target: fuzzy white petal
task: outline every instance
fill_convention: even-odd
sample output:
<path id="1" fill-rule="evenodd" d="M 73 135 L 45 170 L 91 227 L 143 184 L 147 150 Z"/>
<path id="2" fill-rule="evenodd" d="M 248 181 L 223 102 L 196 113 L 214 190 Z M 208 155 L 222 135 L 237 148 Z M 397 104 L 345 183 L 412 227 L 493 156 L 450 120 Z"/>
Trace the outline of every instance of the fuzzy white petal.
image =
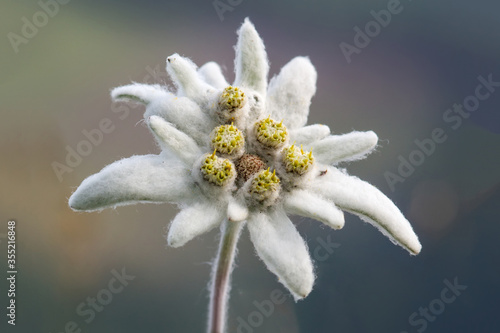
<path id="1" fill-rule="evenodd" d="M 140 202 L 178 202 L 191 197 L 197 193 L 189 172 L 182 163 L 173 161 L 166 161 L 159 155 L 145 155 L 143 156 L 134 156 L 117 161 L 103 168 L 100 172 L 85 179 L 69 199 L 69 205 L 73 210 L 86 211 L 93 211 L 115 206 L 132 204 Z"/>
<path id="2" fill-rule="evenodd" d="M 186 97 L 177 97 L 172 94 L 170 94 L 164 98 L 155 101 L 148 106 L 144 116 L 146 119 L 151 116 L 156 115 L 163 117 L 164 119 L 173 124 L 180 130 L 192 137 L 200 146 L 206 145 L 208 140 L 208 136 L 215 125 L 213 120 L 206 114 L 205 114 L 195 102 Z"/>
<path id="3" fill-rule="evenodd" d="M 336 164 L 340 162 L 359 160 L 364 158 L 373 151 L 377 144 L 378 138 L 376 134 L 372 131 L 362 132 L 354 131 L 346 134 L 330 136 L 322 140 L 309 144 L 313 149 L 314 155 L 318 162 L 325 164 Z"/>
<path id="4" fill-rule="evenodd" d="M 320 221 L 334 229 L 341 229 L 344 225 L 344 213 L 331 202 L 305 190 L 294 190 L 286 196 L 284 203 L 285 210 L 289 213 L 311 218 Z"/>
<path id="5" fill-rule="evenodd" d="M 240 200 L 231 196 L 230 196 L 228 204 L 228 211 L 227 215 L 230 222 L 239 222 L 247 219 L 249 212 L 247 206 Z"/>
<path id="6" fill-rule="evenodd" d="M 302 144 L 306 145 L 325 138 L 330 135 L 330 130 L 328 126 L 319 124 L 311 125 L 295 129 L 289 131 L 290 137 L 290 142 L 295 142 L 298 144 Z"/>
<path id="7" fill-rule="evenodd" d="M 111 96 L 114 101 L 133 101 L 141 103 L 148 106 L 152 101 L 163 98 L 170 93 L 165 88 L 158 85 L 153 85 L 134 83 L 133 84 L 122 86 L 115 88 L 111 91 Z"/>
<path id="8" fill-rule="evenodd" d="M 263 260 L 269 270 L 275 274 L 283 285 L 288 288 L 296 300 L 306 297 L 312 289 L 315 280 L 311 259 L 306 244 L 296 229 L 283 210 L 279 209 L 269 213 L 260 212 L 252 213 L 249 218 L 247 224 L 253 244 L 259 257 Z"/>
<path id="9" fill-rule="evenodd" d="M 174 126 L 166 121 L 162 117 L 156 116 L 151 116 L 149 119 L 149 125 L 152 131 L 158 139 L 162 147 L 171 151 L 180 159 L 188 165 L 192 165 L 202 152 L 195 141 L 191 137 L 175 128 Z"/>
<path id="10" fill-rule="evenodd" d="M 365 221 L 373 225 L 393 242 L 405 248 L 412 254 L 418 254 L 421 249 L 421 245 L 409 222 L 391 200 L 376 188 L 370 184 L 333 167 L 319 166 L 319 168 L 327 171 L 323 176 L 319 176 L 309 184 L 309 189 L 331 200 L 341 209 L 357 215 Z"/>
<path id="11" fill-rule="evenodd" d="M 209 95 L 216 90 L 203 80 L 197 71 L 196 65 L 189 59 L 176 54 L 174 54 L 167 58 L 167 64 L 166 69 L 172 80 L 178 89 L 177 96 L 185 96 L 193 100 L 198 103 L 203 103 L 207 102 Z"/>
<path id="12" fill-rule="evenodd" d="M 229 85 L 223 76 L 222 71 L 220 67 L 217 63 L 213 62 L 209 62 L 198 68 L 198 72 L 200 76 L 205 82 L 218 89 L 223 89 Z"/>
<path id="13" fill-rule="evenodd" d="M 316 91 L 317 72 L 307 57 L 296 57 L 284 66 L 278 75 L 272 78 L 269 84 L 266 106 L 272 117 L 279 121 L 284 120 L 285 125 L 290 129 L 300 128 L 306 124 L 311 100 Z"/>
<path id="14" fill-rule="evenodd" d="M 264 44 L 254 26 L 247 17 L 238 32 L 238 40 L 235 49 L 236 53 L 235 62 L 235 80 L 234 85 L 244 88 L 249 88 L 256 91 L 265 97 L 267 86 L 267 77 L 269 69 L 269 65 Z"/>
<path id="15" fill-rule="evenodd" d="M 221 207 L 213 202 L 204 200 L 182 209 L 175 217 L 170 226 L 167 238 L 169 246 L 174 247 L 180 247 L 196 237 L 205 233 L 211 230 L 220 224 L 225 219 L 225 211 L 224 207 Z"/>

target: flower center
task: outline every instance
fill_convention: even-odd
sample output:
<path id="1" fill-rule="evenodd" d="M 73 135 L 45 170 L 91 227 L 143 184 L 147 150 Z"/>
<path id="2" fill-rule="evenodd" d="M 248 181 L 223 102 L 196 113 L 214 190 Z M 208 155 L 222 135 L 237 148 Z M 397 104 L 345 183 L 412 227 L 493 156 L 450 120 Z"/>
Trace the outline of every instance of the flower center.
<path id="1" fill-rule="evenodd" d="M 278 197 L 280 188 L 280 180 L 276 174 L 275 170 L 271 173 L 269 167 L 267 170 L 263 170 L 256 174 L 251 181 L 249 192 L 250 196 L 256 201 L 266 206 L 272 205 Z"/>
<path id="2" fill-rule="evenodd" d="M 304 152 L 302 147 L 288 146 L 289 135 L 285 125 L 269 117 L 248 123 L 256 115 L 250 115 L 251 102 L 247 105 L 247 98 L 244 92 L 237 87 L 228 86 L 222 92 L 213 112 L 219 125 L 213 129 L 210 135 L 210 146 L 214 150 L 213 154 L 206 154 L 201 159 L 201 166 L 197 167 L 203 179 L 212 184 L 221 187 L 238 196 L 242 194 L 250 207 L 268 207 L 275 204 L 282 190 L 286 191 L 294 187 L 299 186 L 301 181 L 305 179 L 303 175 L 312 169 L 314 159 L 311 152 Z M 209 186 L 204 188 L 210 193 L 214 188 Z"/>
<path id="3" fill-rule="evenodd" d="M 240 186 L 253 176 L 256 173 L 264 169 L 266 165 L 264 161 L 258 156 L 253 154 L 247 154 L 245 153 L 242 157 L 235 162 L 235 165 L 237 173 L 237 182 Z"/>
<path id="4" fill-rule="evenodd" d="M 218 119 L 219 123 L 226 124 L 233 122 L 240 126 L 241 118 L 245 118 L 246 113 L 242 110 L 246 104 L 247 100 L 246 94 L 237 87 L 227 86 L 223 91 L 219 98 L 218 107 L 215 114 Z"/>
<path id="5" fill-rule="evenodd" d="M 278 123 L 269 117 L 257 122 L 255 125 L 255 131 L 256 137 L 259 142 L 266 147 L 276 149 L 282 147 L 285 143 L 288 137 L 287 129 L 282 122 Z"/>
<path id="6" fill-rule="evenodd" d="M 287 172 L 294 173 L 298 175 L 302 175 L 306 173 L 310 168 L 314 162 L 314 158 L 312 154 L 312 150 L 308 153 L 304 152 L 301 145 L 300 149 L 294 145 L 291 146 L 283 150 L 283 161 L 285 168 Z"/>
<path id="7" fill-rule="evenodd" d="M 236 158 L 240 156 L 244 153 L 244 146 L 245 142 L 244 137 L 241 131 L 231 124 L 232 125 L 222 125 L 217 127 L 212 131 L 211 136 L 211 143 L 212 147 L 220 154 Z"/>
<path id="8" fill-rule="evenodd" d="M 219 106 L 223 109 L 233 112 L 237 109 L 243 107 L 246 102 L 246 97 L 244 92 L 237 87 L 228 86 L 224 90 L 219 100 Z"/>
<path id="9" fill-rule="evenodd" d="M 235 176 L 235 169 L 233 164 L 227 159 L 223 159 L 216 156 L 214 150 L 214 154 L 206 154 L 201 166 L 201 171 L 203 175 L 204 179 L 215 185 L 219 186 L 223 186 L 234 180 Z"/>

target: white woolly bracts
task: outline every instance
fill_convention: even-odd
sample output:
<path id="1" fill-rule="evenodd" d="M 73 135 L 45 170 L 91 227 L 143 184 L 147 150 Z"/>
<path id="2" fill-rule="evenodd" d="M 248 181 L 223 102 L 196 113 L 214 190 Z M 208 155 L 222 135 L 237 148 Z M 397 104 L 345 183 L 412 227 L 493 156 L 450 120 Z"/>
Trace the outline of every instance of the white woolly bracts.
<path id="1" fill-rule="evenodd" d="M 311 99 L 316 91 L 317 72 L 308 57 L 295 57 L 268 83 L 269 64 L 264 44 L 252 23 L 246 18 L 238 33 L 235 61 L 235 81 L 229 85 L 216 62 L 209 62 L 199 68 L 190 60 L 175 53 L 167 58 L 167 71 L 176 88 L 174 93 L 161 86 L 135 83 L 114 89 L 111 93 L 113 100 L 138 102 L 146 106 L 144 118 L 163 151 L 158 155 L 135 156 L 115 162 L 84 180 L 68 201 L 73 210 L 90 211 L 142 202 L 169 202 L 178 204 L 181 210 L 170 224 L 167 239 L 169 246 L 178 247 L 220 225 L 224 221 L 245 221 L 257 254 L 269 269 L 297 300 L 307 296 L 311 292 L 315 278 L 312 261 L 305 242 L 287 215 L 293 214 L 315 219 L 334 229 L 341 229 L 344 224 L 343 210 L 356 215 L 373 225 L 392 241 L 414 254 L 419 254 L 421 246 L 410 224 L 396 206 L 377 188 L 333 166 L 339 163 L 365 158 L 376 147 L 378 139 L 374 132 L 353 132 L 342 135 L 331 135 L 327 125 L 306 125 Z"/>

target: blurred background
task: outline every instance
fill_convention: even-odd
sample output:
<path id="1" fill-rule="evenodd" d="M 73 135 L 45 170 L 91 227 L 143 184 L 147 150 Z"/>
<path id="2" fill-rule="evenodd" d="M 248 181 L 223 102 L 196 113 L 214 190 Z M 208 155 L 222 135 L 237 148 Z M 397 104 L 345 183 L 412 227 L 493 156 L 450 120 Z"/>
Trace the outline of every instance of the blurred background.
<path id="1" fill-rule="evenodd" d="M 270 298 L 274 289 L 288 294 L 255 255 L 246 230 L 241 238 L 231 294 L 228 332 L 499 332 L 500 196 L 500 82 L 500 3 L 491 0 L 467 1 L 382 0 L 362 1 L 261 1 L 239 0 L 201 1 L 130 1 L 4 0 L 0 5 L 0 101 L 2 119 L 0 126 L 0 268 L 1 332 L 205 332 L 209 267 L 216 250 L 218 229 L 177 249 L 167 248 L 163 233 L 178 209 L 169 205 L 137 205 L 95 213 L 72 213 L 66 201 L 82 180 L 119 158 L 159 152 L 142 120 L 143 107 L 112 103 L 108 95 L 111 88 L 133 82 L 171 84 L 164 68 L 166 56 L 176 53 L 190 57 L 198 66 L 213 59 L 221 65 L 228 80 L 232 82 L 235 33 L 245 17 L 250 17 L 264 40 L 271 64 L 270 78 L 293 57 L 307 54 L 318 71 L 318 90 L 312 102 L 309 123 L 328 124 L 334 133 L 374 130 L 380 138 L 380 146 L 368 159 L 345 165 L 349 172 L 373 184 L 393 200 L 409 219 L 424 246 L 421 254 L 413 258 L 355 216 L 347 215 L 344 230 L 332 231 L 306 219 L 294 219 L 315 260 L 317 280 L 311 296 L 296 304 L 290 297 L 267 313 L 257 306 Z M 7 221 L 17 221 L 17 326 L 7 325 Z M 113 125 L 97 144 L 85 145 L 86 133 L 97 128 L 104 118 Z M 116 274 L 128 276 L 120 292 L 111 294 L 109 284 Z M 67 155 L 78 148 L 86 154 L 67 163 Z M 440 142 L 429 143 L 436 129 L 441 133 Z M 466 103 L 467 109 L 455 112 L 452 107 Z M 415 141 L 428 143 L 426 154 Z M 475 98 L 478 88 L 483 99 Z"/>

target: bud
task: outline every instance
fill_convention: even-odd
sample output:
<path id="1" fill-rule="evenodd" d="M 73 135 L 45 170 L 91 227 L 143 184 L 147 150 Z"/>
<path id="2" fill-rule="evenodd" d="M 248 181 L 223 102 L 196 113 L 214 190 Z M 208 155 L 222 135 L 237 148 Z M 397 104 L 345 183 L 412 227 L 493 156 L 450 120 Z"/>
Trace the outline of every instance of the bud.
<path id="1" fill-rule="evenodd" d="M 200 169 L 202 175 L 204 179 L 213 184 L 219 186 L 224 186 L 229 184 L 233 182 L 236 176 L 234 165 L 227 159 L 223 159 L 216 156 L 214 150 L 213 154 L 206 154 L 202 161 Z"/>
<path id="2" fill-rule="evenodd" d="M 242 108 L 245 104 L 247 100 L 244 92 L 237 87 L 227 86 L 229 87 L 225 88 L 219 100 L 219 107 L 222 109 L 228 110 L 229 112 L 233 112 L 238 109 Z"/>
<path id="3" fill-rule="evenodd" d="M 216 113 L 220 123 L 225 124 L 234 122 L 239 125 L 239 119 L 246 117 L 246 113 L 241 110 L 245 106 L 247 102 L 247 98 L 244 92 L 240 89 L 238 87 L 228 86 L 223 91 L 219 98 L 218 105 L 218 109 Z"/>
<path id="4" fill-rule="evenodd" d="M 311 170 L 314 162 L 314 158 L 312 154 L 312 150 L 309 152 L 304 152 L 301 145 L 300 149 L 294 145 L 291 146 L 283 150 L 283 162 L 285 169 L 288 173 L 293 173 L 300 176 L 306 173 Z"/>
<path id="5" fill-rule="evenodd" d="M 267 170 L 263 170 L 256 174 L 247 182 L 248 186 L 248 194 L 252 200 L 256 202 L 265 206 L 269 206 L 275 203 L 279 196 L 280 188 L 281 190 L 280 180 L 276 174 L 275 170 L 271 173 L 269 167 Z"/>
<path id="6" fill-rule="evenodd" d="M 255 133 L 257 141 L 267 148 L 277 149 L 280 148 L 286 144 L 288 137 L 287 130 L 282 121 L 279 124 L 269 117 L 266 119 L 261 120 L 255 123 Z"/>
<path id="7" fill-rule="evenodd" d="M 218 153 L 227 158 L 236 159 L 242 156 L 244 152 L 244 146 L 245 142 L 244 137 L 241 131 L 232 124 L 230 125 L 222 125 L 217 127 L 212 131 L 211 136 L 211 145 Z"/>

